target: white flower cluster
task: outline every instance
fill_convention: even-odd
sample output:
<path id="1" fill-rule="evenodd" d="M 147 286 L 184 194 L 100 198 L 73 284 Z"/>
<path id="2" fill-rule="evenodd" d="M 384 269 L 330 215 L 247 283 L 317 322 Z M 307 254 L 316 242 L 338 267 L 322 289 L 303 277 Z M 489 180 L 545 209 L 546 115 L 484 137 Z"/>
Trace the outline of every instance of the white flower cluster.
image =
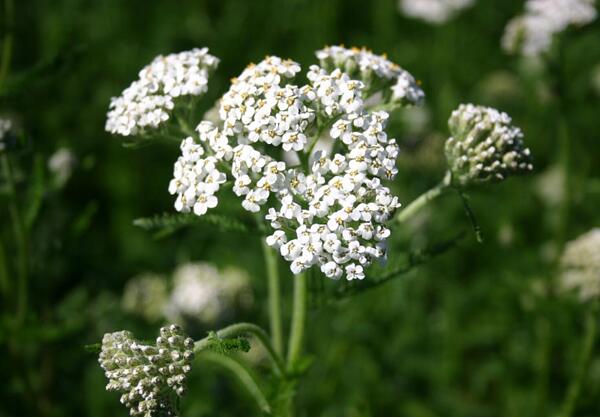
<path id="1" fill-rule="evenodd" d="M 220 108 L 222 127 L 203 121 L 198 127 L 199 144 L 188 138 L 182 143 L 182 155 L 176 162 L 169 192 L 177 195 L 175 206 L 178 211 L 193 211 L 200 216 L 217 204 L 215 193 L 230 173 L 235 194 L 243 198 L 242 207 L 251 212 L 259 212 L 262 206 L 267 206 L 267 219 L 276 231 L 266 240 L 290 262 L 293 273 L 299 273 L 317 264 L 326 276 L 333 278 L 363 279 L 365 267 L 374 260 L 385 258 L 385 241 L 390 232 L 384 225 L 400 205 L 381 181 L 393 178 L 397 172 L 395 165 L 399 150 L 395 140 L 387 137 L 385 130 L 388 114 L 384 112 L 369 112 L 364 108 L 363 82 L 352 78 L 338 67 L 330 71 L 315 65 L 311 66 L 307 75 L 309 83 L 301 87 L 288 83 L 301 69 L 296 62 L 270 56 L 258 64 L 249 66 L 233 83 L 230 89 L 222 98 Z M 334 142 L 331 153 L 312 152 L 316 141 L 325 131 Z M 278 158 L 290 153 L 298 154 L 303 162 L 301 166 L 291 167 Z M 396 71 L 381 61 L 377 71 Z"/>
<path id="2" fill-rule="evenodd" d="M 392 101 L 410 105 L 416 105 L 421 103 L 425 97 L 424 93 L 413 76 L 398 65 L 388 60 L 385 55 L 377 55 L 364 48 L 346 48 L 342 46 L 330 46 L 316 52 L 316 56 L 320 61 L 320 65 L 327 70 L 338 68 L 351 76 L 358 76 L 368 86 L 374 83 L 373 77 L 386 85 L 390 84 Z M 376 88 L 381 88 L 381 85 L 376 85 Z"/>
<path id="3" fill-rule="evenodd" d="M 12 122 L 10 119 L 2 118 L 0 116 L 0 152 L 4 150 L 6 146 L 4 139 L 4 138 L 8 132 L 12 129 Z"/>
<path id="4" fill-rule="evenodd" d="M 461 10 L 474 4 L 476 0 L 399 0 L 399 6 L 401 13 L 409 17 L 420 19 L 432 24 L 441 24 L 446 22 L 455 16 Z"/>
<path id="5" fill-rule="evenodd" d="M 204 263 L 187 263 L 178 267 L 174 273 L 173 280 L 173 288 L 164 308 L 165 315 L 169 320 L 181 323 L 187 320 L 199 321 L 203 323 L 212 324 L 221 319 L 238 306 L 245 307 L 252 296 L 247 276 L 237 269 L 229 268 L 221 272 L 211 265 Z"/>
<path id="6" fill-rule="evenodd" d="M 595 228 L 567 244 L 561 258 L 561 285 L 564 290 L 575 290 L 583 301 L 600 298 L 600 228 Z"/>
<path id="7" fill-rule="evenodd" d="M 52 154 L 48 161 L 48 168 L 53 177 L 54 183 L 59 187 L 65 184 L 71 176 L 76 164 L 76 157 L 70 149 L 66 148 L 61 148 Z"/>
<path id="8" fill-rule="evenodd" d="M 156 57 L 151 64 L 141 70 L 138 79 L 122 92 L 121 96 L 112 98 L 110 105 L 105 128 L 108 132 L 125 136 L 136 135 L 142 133 L 147 129 L 152 129 L 156 128 L 168 119 L 175 106 L 175 101 L 178 97 L 203 95 L 207 90 L 209 73 L 217 67 L 219 60 L 215 57 L 209 54 L 207 48 L 202 48 L 169 55 Z"/>
<path id="9" fill-rule="evenodd" d="M 526 56 L 536 56 L 549 50 L 554 35 L 563 31 L 570 25 L 581 26 L 587 24 L 596 19 L 597 13 L 594 0 L 528 0 L 523 14 L 512 19 L 506 27 L 502 40 L 502 47 L 509 53 L 519 52 Z"/>
<path id="10" fill-rule="evenodd" d="M 452 182 L 462 186 L 490 181 L 500 181 L 509 176 L 530 172 L 533 168 L 529 149 L 525 148 L 522 140 L 523 134 L 519 128 L 511 125 L 512 121 L 507 114 L 492 108 L 467 104 L 461 104 L 458 109 L 453 112 L 448 122 L 452 136 L 446 141 L 445 148 L 446 157 L 452 174 Z"/>
<path id="11" fill-rule="evenodd" d="M 192 339 L 187 337 L 177 325 L 171 325 L 160 329 L 160 335 L 156 341 L 156 345 L 149 345 L 138 342 L 129 331 L 124 331 L 105 334 L 102 341 L 102 348 L 99 358 L 99 362 L 109 381 L 106 387 L 107 391 L 117 391 L 122 393 L 121 402 L 129 409 L 132 416 L 154 417 L 159 416 L 176 416 L 175 411 L 171 402 L 171 391 L 181 397 L 186 391 L 185 381 L 186 375 L 191 369 L 191 363 L 194 357 L 193 350 L 194 344 Z"/>

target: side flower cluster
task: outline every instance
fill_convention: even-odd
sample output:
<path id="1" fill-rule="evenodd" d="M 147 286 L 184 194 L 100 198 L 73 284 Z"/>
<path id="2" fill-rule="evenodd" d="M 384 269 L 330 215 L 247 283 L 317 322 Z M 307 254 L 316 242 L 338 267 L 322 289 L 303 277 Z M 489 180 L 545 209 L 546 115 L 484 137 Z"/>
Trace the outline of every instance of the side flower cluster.
<path id="1" fill-rule="evenodd" d="M 111 99 L 105 128 L 108 132 L 124 136 L 138 135 L 149 129 L 155 129 L 168 119 L 175 106 L 175 100 L 180 97 L 187 96 L 198 96 L 206 93 L 209 74 L 217 67 L 219 60 L 215 57 L 209 54 L 207 48 L 202 48 L 169 55 L 156 57 L 151 64 L 141 70 L 138 79 L 122 92 L 121 96 Z"/>
<path id="2" fill-rule="evenodd" d="M 501 181 L 510 176 L 529 172 L 533 169 L 530 150 L 525 148 L 522 140 L 523 135 L 520 129 L 512 125 L 512 120 L 507 114 L 492 108 L 467 104 L 462 104 L 452 114 L 449 120 L 449 128 L 452 135 L 445 143 L 445 152 L 449 167 L 452 173 L 452 180 L 454 184 L 463 186 L 492 181 Z"/>
<path id="3" fill-rule="evenodd" d="M 307 75 L 308 83 L 300 87 L 290 83 L 301 69 L 297 63 L 270 56 L 258 64 L 249 66 L 233 83 L 220 102 L 220 123 L 203 122 L 197 127 L 198 143 L 188 137 L 182 144 L 182 154 L 176 164 L 169 191 L 177 196 L 175 206 L 178 211 L 193 211 L 200 216 L 217 204 L 215 193 L 228 178 L 233 182 L 233 193 L 243 198 L 242 207 L 251 212 L 259 212 L 263 206 L 274 232 L 267 240 L 268 244 L 278 249 L 294 273 L 299 273 L 316 264 L 330 278 L 363 279 L 365 269 L 374 259 L 385 259 L 385 241 L 390 232 L 384 225 L 399 205 L 398 200 L 381 181 L 394 179 L 397 171 L 395 165 L 399 150 L 397 143 L 385 133 L 388 113 L 365 110 L 365 83 L 338 68 L 326 69 L 316 65 L 310 67 Z M 399 78 L 400 70 L 389 65 L 381 58 L 363 51 L 363 58 L 356 58 L 358 67 L 384 78 Z M 333 149 L 327 153 L 311 151 L 321 134 L 327 134 L 333 142 Z M 294 154 L 303 163 L 288 167 L 286 155 Z"/>
<path id="4" fill-rule="evenodd" d="M 548 51 L 551 47 L 553 36 L 563 31 L 571 25 L 582 26 L 590 23 L 596 19 L 597 13 L 594 0 L 527 0 L 525 7 L 525 12 L 511 20 L 506 27 L 502 42 L 503 49 L 510 53 L 520 53 L 526 56 L 536 56 Z"/>
<path id="5" fill-rule="evenodd" d="M 391 101 L 401 103 L 405 105 L 416 105 L 421 104 L 425 97 L 424 93 L 413 76 L 398 65 L 388 60 L 385 55 L 377 55 L 364 48 L 346 48 L 342 46 L 330 46 L 316 52 L 316 56 L 320 61 L 320 65 L 327 70 L 338 68 L 352 77 L 358 78 L 364 82 L 368 90 L 375 89 L 383 89 L 386 94 L 391 94 Z M 390 91 L 385 91 L 387 86 Z"/>
<path id="6" fill-rule="evenodd" d="M 132 416 L 154 417 L 159 416 L 176 416 L 169 394 L 173 392 L 178 396 L 182 396 L 186 390 L 185 381 L 186 375 L 191 369 L 191 362 L 193 358 L 193 340 L 187 337 L 179 327 L 175 325 L 161 328 L 155 345 L 149 345 L 138 342 L 129 331 L 124 331 L 105 334 L 102 341 L 102 348 L 99 358 L 99 362 L 109 381 L 106 390 L 121 392 L 121 402 L 128 408 Z"/>
<path id="7" fill-rule="evenodd" d="M 459 12 L 463 9 L 475 4 L 475 0 L 399 0 L 399 6 L 400 12 L 408 17 L 420 19 L 431 24 L 442 24 L 450 20 Z"/>
<path id="8" fill-rule="evenodd" d="M 564 290 L 571 291 L 576 291 L 582 300 L 586 301 L 600 297 L 600 228 L 595 228 L 572 241 L 567 243 L 560 262 L 561 268 L 561 286 Z"/>

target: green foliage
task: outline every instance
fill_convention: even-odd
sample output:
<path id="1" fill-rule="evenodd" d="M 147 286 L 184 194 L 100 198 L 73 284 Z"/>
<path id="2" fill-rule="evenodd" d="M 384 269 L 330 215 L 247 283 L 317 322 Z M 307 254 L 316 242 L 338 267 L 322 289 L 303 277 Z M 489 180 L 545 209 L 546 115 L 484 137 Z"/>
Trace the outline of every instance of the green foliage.
<path id="1" fill-rule="evenodd" d="M 216 353 L 223 354 L 229 354 L 239 352 L 248 352 L 250 349 L 250 345 L 247 339 L 242 337 L 228 338 L 222 338 L 218 336 L 216 332 L 210 331 L 208 337 L 208 343 L 205 349 Z"/>
<path id="2" fill-rule="evenodd" d="M 157 238 L 165 237 L 182 228 L 200 225 L 207 225 L 221 231 L 231 232 L 250 233 L 256 230 L 256 226 L 252 226 L 240 220 L 224 215 L 213 213 L 209 213 L 203 216 L 197 216 L 192 213 L 164 213 L 147 218 L 139 218 L 134 220 L 134 225 L 148 231 L 154 231 Z"/>

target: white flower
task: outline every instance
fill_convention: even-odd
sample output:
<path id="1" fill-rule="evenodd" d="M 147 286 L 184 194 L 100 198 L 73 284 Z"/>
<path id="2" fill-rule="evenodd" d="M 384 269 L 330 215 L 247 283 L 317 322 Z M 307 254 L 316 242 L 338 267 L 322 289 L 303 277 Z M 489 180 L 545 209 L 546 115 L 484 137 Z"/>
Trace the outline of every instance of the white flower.
<path id="1" fill-rule="evenodd" d="M 374 76 L 384 83 L 383 90 L 390 89 L 392 101 L 410 105 L 420 104 L 424 99 L 424 93 L 413 76 L 398 65 L 390 61 L 383 55 L 377 55 L 366 49 L 353 48 L 349 49 L 341 46 L 330 46 L 316 52 L 316 56 L 320 61 L 322 67 L 328 70 L 337 68 L 351 76 L 358 76 L 362 82 L 351 84 L 342 102 L 355 104 L 361 101 L 351 95 L 358 89 L 362 89 L 365 85 L 369 86 L 373 81 Z"/>
<path id="2" fill-rule="evenodd" d="M 4 150 L 6 146 L 5 141 L 5 137 L 10 130 L 12 129 L 13 125 L 11 120 L 7 118 L 4 118 L 0 117 L 0 152 Z"/>
<path id="3" fill-rule="evenodd" d="M 577 292 L 580 298 L 584 301 L 600 298 L 600 228 L 595 228 L 584 234 L 572 241 L 568 242 L 562 255 L 560 263 L 561 269 L 561 287 L 565 290 L 569 291 L 573 290 Z"/>
<path id="4" fill-rule="evenodd" d="M 175 108 L 175 99 L 185 96 L 198 96 L 206 93 L 209 73 L 217 67 L 219 60 L 208 53 L 208 48 L 203 48 L 157 57 L 151 63 L 140 71 L 138 79 L 122 92 L 121 96 L 112 98 L 110 104 L 105 128 L 108 132 L 124 136 L 136 135 L 150 129 L 154 129 L 170 118 L 171 111 Z"/>
<path id="5" fill-rule="evenodd" d="M 445 148 L 446 157 L 452 174 L 452 181 L 460 186 L 491 181 L 501 181 L 512 175 L 518 175 L 530 172 L 533 168 L 530 150 L 524 146 L 522 130 L 512 125 L 512 120 L 507 114 L 492 108 L 467 104 L 461 104 L 458 109 L 453 112 L 448 123 L 452 136 L 446 141 Z"/>
<path id="6" fill-rule="evenodd" d="M 475 0 L 399 0 L 399 7 L 401 12 L 408 17 L 421 19 L 432 24 L 441 24 L 446 22 L 455 16 L 461 10 L 470 6 L 475 3 Z"/>
<path id="7" fill-rule="evenodd" d="M 399 206 L 398 201 L 382 183 L 382 179 L 393 179 L 397 172 L 395 165 L 399 150 L 396 141 L 385 133 L 388 116 L 386 112 L 371 112 L 365 109 L 363 97 L 365 81 L 354 79 L 340 68 L 326 69 L 313 64 L 306 75 L 309 83 L 300 87 L 290 81 L 301 69 L 295 62 L 270 56 L 263 61 L 246 68 L 220 100 L 220 125 L 205 121 L 197 126 L 198 140 L 187 138 L 181 144 L 182 153 L 175 165 L 169 191 L 176 196 L 175 209 L 202 215 L 217 204 L 216 194 L 229 175 L 233 178 L 233 193 L 242 198 L 241 206 L 252 213 L 267 211 L 265 218 L 274 230 L 266 239 L 267 244 L 279 250 L 282 257 L 289 262 L 292 273 L 300 273 L 316 264 L 329 278 L 363 279 L 363 269 L 375 260 L 385 260 L 385 240 L 390 232 L 384 225 Z M 386 80 L 385 88 L 391 88 L 408 74 L 392 63 L 365 50 L 360 50 L 348 58 L 361 70 L 376 74 Z M 318 138 L 326 137 L 336 151 L 314 150 Z M 289 168 L 284 161 L 289 153 L 294 153 L 302 164 Z M 419 101 L 422 95 L 415 90 L 401 99 L 406 102 Z M 329 49 L 319 52 L 321 56 L 335 50 Z"/>
<path id="8" fill-rule="evenodd" d="M 54 181 L 58 186 L 62 186 L 67 182 L 71 175 L 74 167 L 76 163 L 76 159 L 71 150 L 65 148 L 61 148 L 52 154 L 48 161 L 48 168 L 50 172 L 54 177 Z"/>
<path id="9" fill-rule="evenodd" d="M 182 323 L 186 321 L 197 321 L 207 324 L 213 324 L 229 315 L 239 302 L 246 304 L 251 295 L 247 276 L 237 269 L 230 268 L 220 271 L 213 266 L 206 263 L 197 262 L 182 264 L 176 269 L 173 275 L 173 288 L 165 307 L 164 312 L 165 316 L 173 322 Z"/>
<path id="10" fill-rule="evenodd" d="M 595 0 L 528 0 L 525 5 L 525 13 L 514 18 L 507 24 L 502 40 L 502 46 L 507 52 L 514 53 L 519 52 L 526 56 L 536 56 L 549 51 L 554 35 L 563 31 L 571 25 L 582 26 L 595 20 L 597 16 L 595 5 Z"/>

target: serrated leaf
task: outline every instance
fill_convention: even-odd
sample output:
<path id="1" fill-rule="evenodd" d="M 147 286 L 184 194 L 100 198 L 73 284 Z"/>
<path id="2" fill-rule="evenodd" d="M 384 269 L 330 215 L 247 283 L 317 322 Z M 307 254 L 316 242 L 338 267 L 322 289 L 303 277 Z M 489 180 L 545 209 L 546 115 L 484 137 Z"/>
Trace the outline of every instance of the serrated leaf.
<path id="1" fill-rule="evenodd" d="M 249 225 L 240 220 L 224 215 L 211 213 L 199 216 L 189 213 L 164 213 L 150 217 L 135 219 L 133 223 L 136 226 L 148 231 L 153 231 L 157 232 L 156 237 L 163 237 L 185 227 L 197 225 L 209 225 L 224 231 L 230 231 L 248 233 L 256 231 L 256 228 Z"/>
<path id="2" fill-rule="evenodd" d="M 239 352 L 248 352 L 250 349 L 250 345 L 247 339 L 242 337 L 230 338 L 220 338 L 216 332 L 210 332 L 208 338 L 208 344 L 206 350 L 221 354 L 229 354 Z"/>

